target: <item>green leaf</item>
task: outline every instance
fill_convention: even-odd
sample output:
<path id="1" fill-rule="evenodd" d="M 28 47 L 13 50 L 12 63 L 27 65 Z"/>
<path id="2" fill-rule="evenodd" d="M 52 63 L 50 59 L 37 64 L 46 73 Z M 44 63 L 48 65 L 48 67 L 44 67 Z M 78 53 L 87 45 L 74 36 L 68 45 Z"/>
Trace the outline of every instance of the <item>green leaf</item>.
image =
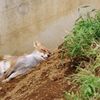
<path id="1" fill-rule="evenodd" d="M 86 6 L 80 6 L 82 7 L 78 8 L 78 13 L 80 10 L 80 8 L 86 8 L 91 6 L 88 5 Z"/>

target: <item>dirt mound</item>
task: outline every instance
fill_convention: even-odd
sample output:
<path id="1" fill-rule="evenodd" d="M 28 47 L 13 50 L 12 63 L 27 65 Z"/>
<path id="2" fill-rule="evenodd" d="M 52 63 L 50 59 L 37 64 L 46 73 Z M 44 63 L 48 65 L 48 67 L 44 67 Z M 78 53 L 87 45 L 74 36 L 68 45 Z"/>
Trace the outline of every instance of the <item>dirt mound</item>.
<path id="1" fill-rule="evenodd" d="M 47 60 L 42 62 L 33 68 L 25 74 L 19 76 L 14 79 L 13 79 L 7 83 L 3 84 L 1 82 L 0 87 L 0 100 L 66 100 L 63 95 L 65 90 L 66 91 L 67 91 L 71 89 L 71 86 L 69 86 L 67 81 L 66 78 L 69 75 L 73 73 L 75 73 L 75 68 L 69 67 L 70 66 L 70 62 L 69 58 L 66 58 L 65 62 L 64 60 L 64 66 L 62 66 L 61 53 L 58 53 L 59 49 L 57 50 L 56 50 L 54 55 Z"/>

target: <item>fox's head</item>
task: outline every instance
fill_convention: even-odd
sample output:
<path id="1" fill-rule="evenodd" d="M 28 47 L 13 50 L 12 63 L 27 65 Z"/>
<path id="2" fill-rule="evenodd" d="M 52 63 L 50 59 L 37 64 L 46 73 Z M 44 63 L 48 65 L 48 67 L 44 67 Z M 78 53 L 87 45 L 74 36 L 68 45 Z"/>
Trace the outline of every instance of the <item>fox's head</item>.
<path id="1" fill-rule="evenodd" d="M 44 46 L 39 42 L 38 41 L 34 41 L 33 46 L 34 46 L 36 50 L 35 49 L 36 52 L 39 56 L 41 60 L 45 60 L 49 57 L 54 54 L 54 53 Z"/>

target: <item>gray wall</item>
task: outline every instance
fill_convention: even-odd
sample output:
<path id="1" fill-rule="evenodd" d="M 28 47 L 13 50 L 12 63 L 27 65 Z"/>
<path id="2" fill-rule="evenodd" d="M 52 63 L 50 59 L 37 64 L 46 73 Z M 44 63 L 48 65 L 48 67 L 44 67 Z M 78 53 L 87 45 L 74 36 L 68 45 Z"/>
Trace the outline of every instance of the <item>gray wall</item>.
<path id="1" fill-rule="evenodd" d="M 63 37 L 73 28 L 74 22 L 78 17 L 78 13 L 77 11 L 78 7 L 86 5 L 90 5 L 98 9 L 100 8 L 100 0 L 0 0 L 0 56 L 5 55 L 3 54 L 19 55 L 32 52 L 33 48 L 33 40 L 39 40 L 41 43 L 50 48 L 53 49 L 57 48 L 63 41 Z"/>

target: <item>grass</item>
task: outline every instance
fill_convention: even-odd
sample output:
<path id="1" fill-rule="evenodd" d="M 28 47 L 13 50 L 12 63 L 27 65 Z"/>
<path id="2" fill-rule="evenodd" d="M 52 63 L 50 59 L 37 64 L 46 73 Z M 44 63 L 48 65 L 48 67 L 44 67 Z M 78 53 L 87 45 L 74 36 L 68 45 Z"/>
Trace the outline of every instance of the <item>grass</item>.
<path id="1" fill-rule="evenodd" d="M 75 92 L 70 92 L 72 93 L 65 92 L 65 97 L 69 100 L 99 100 L 100 98 L 100 77 L 95 76 L 95 74 L 94 74 L 90 71 L 85 69 L 81 69 L 80 72 L 80 73 L 72 75 L 73 78 L 68 79 L 70 80 L 74 80 L 69 84 L 73 84 L 73 86 L 77 86 L 75 85 L 79 84 L 79 86 Z"/>
<path id="2" fill-rule="evenodd" d="M 91 45 L 96 43 L 96 45 L 98 40 L 99 42 L 100 38 L 99 39 L 100 35 L 100 12 L 95 9 L 91 10 L 93 11 L 88 12 L 85 14 L 80 14 L 79 18 L 77 19 L 75 23 L 75 27 L 73 28 L 71 32 L 73 33 L 66 36 L 65 37 L 64 44 L 63 48 L 66 49 L 67 47 L 68 51 L 68 55 L 72 55 L 76 57 L 82 57 L 84 55 L 86 56 L 87 54 L 91 56 L 93 56 L 97 53 L 93 51 L 91 47 Z M 91 13 L 95 13 L 94 17 L 91 17 Z"/>
<path id="3" fill-rule="evenodd" d="M 77 59 L 81 62 L 76 65 L 72 65 L 75 66 L 77 69 L 77 74 L 72 75 L 73 78 L 69 78 L 69 80 L 73 80 L 71 82 L 71 84 L 76 85 L 74 84 L 79 84 L 79 86 L 76 91 L 69 92 L 65 92 L 65 97 L 69 100 L 100 100 L 100 77 L 96 75 L 96 70 L 98 70 L 100 66 L 100 11 L 95 9 L 94 9 L 90 11 L 85 13 L 81 13 L 80 10 L 81 8 L 85 8 L 90 6 L 84 6 L 78 9 L 80 15 L 78 19 L 77 19 L 75 23 L 75 27 L 74 27 L 69 35 L 65 36 L 63 48 L 62 46 L 62 54 L 63 56 L 65 52 L 69 52 L 68 53 L 67 57 L 68 55 L 73 63 Z M 82 64 L 84 63 L 84 68 L 82 68 Z M 89 60 L 86 60 L 87 59 Z"/>

